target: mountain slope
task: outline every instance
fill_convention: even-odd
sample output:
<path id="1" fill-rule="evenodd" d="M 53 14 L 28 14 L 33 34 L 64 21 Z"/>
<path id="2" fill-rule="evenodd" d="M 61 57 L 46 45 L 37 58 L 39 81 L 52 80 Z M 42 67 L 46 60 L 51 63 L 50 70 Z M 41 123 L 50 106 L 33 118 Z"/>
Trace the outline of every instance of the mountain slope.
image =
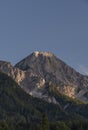
<path id="1" fill-rule="evenodd" d="M 60 104 L 56 104 L 56 105 L 51 103 L 47 103 L 46 101 L 41 100 L 37 98 L 34 98 L 29 95 L 22 90 L 18 85 L 16 82 L 6 75 L 2 73 L 0 73 L 0 120 L 4 120 L 14 123 L 18 123 L 22 122 L 24 123 L 36 122 L 40 121 L 43 113 L 45 113 L 48 117 L 50 121 L 67 120 L 73 120 L 88 119 L 88 106 L 87 104 L 83 104 L 80 102 L 72 100 L 69 98 L 56 92 L 54 94 L 51 90 L 49 91 L 52 96 L 53 93 L 55 97 L 59 103 Z"/>
<path id="2" fill-rule="evenodd" d="M 57 91 L 55 95 L 53 96 L 55 96 L 60 104 L 61 105 L 55 105 L 51 103 L 48 103 L 37 98 L 34 98 L 30 96 L 26 93 L 18 86 L 16 82 L 14 82 L 11 78 L 6 75 L 2 73 L 0 73 L 0 120 L 4 119 L 5 120 L 17 123 L 21 122 L 25 122 L 36 121 L 40 120 L 43 113 L 45 113 L 48 117 L 50 121 L 64 120 L 75 119 L 87 119 L 88 117 L 88 105 L 72 100 L 71 99 L 64 96 L 60 94 L 57 94 Z M 54 91 L 50 91 L 51 95 L 53 92 Z"/>
<path id="3" fill-rule="evenodd" d="M 63 109 L 56 105 L 52 104 L 48 104 L 47 102 L 43 101 L 39 100 L 41 99 L 34 98 L 30 96 L 21 89 L 16 82 L 6 75 L 2 73 L 0 73 L 0 120 L 4 120 L 3 119 L 8 121 L 9 119 L 12 122 L 27 122 L 40 120 L 43 113 L 47 113 L 46 114 L 49 118 L 50 120 L 54 120 L 54 121 L 56 120 L 63 119 L 63 115 L 65 116 L 66 114 L 64 110 L 63 112 Z"/>
<path id="4" fill-rule="evenodd" d="M 44 96 L 43 93 L 45 90 L 46 83 L 55 85 L 56 87 L 61 93 L 73 98 L 77 98 L 82 101 L 88 101 L 88 99 L 86 95 L 88 91 L 88 76 L 84 76 L 77 72 L 72 68 L 70 67 L 65 63 L 58 58 L 52 53 L 48 52 L 35 52 L 30 55 L 15 65 L 15 67 L 20 69 L 26 72 L 30 78 L 30 79 L 27 78 L 26 82 L 27 84 L 25 85 L 24 86 L 25 90 L 30 94 L 37 97 L 43 97 L 49 96 L 47 95 Z M 28 86 L 28 80 L 31 85 L 32 83 L 31 87 Z M 27 87 L 27 91 L 26 89 Z"/>

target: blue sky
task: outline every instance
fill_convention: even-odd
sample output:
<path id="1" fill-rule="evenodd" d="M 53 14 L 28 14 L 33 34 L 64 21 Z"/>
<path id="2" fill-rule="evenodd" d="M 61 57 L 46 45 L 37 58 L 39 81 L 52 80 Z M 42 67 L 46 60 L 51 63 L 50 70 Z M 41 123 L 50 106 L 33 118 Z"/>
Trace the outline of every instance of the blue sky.
<path id="1" fill-rule="evenodd" d="M 31 53 L 36 50 L 43 51 L 48 51 L 52 52 L 61 59 L 65 61 L 68 64 L 73 67 L 77 70 L 83 73 L 88 74 L 88 4 L 87 0 L 4 0 L 0 1 L 0 60 L 6 60 L 12 62 L 12 64 L 14 64 L 25 57 Z"/>

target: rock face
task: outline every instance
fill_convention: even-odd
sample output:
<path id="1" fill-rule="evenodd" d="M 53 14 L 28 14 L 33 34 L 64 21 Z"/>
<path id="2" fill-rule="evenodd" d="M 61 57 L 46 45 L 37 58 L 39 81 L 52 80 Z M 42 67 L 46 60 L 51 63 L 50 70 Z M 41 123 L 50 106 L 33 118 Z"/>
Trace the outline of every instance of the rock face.
<path id="1" fill-rule="evenodd" d="M 2 61 L 0 61 L 0 72 L 2 72 L 13 78 L 21 87 L 22 88 L 28 93 L 31 94 L 35 89 L 40 87 L 44 85 L 43 84 L 45 83 L 45 80 L 41 77 L 39 77 L 34 73 L 30 70 L 28 71 L 24 71 L 16 67 L 12 66 L 10 62 Z"/>
<path id="2" fill-rule="evenodd" d="M 0 61 L 0 71 L 7 74 L 7 75 L 12 77 L 19 85 L 20 83 L 25 77 L 25 72 L 19 69 L 12 66 L 10 62 L 2 61 Z"/>
<path id="3" fill-rule="evenodd" d="M 13 67 L 10 63 L 6 62 L 0 62 L 0 71 L 1 71 L 8 74 L 10 76 L 28 93 L 33 96 L 49 101 L 47 102 L 52 102 L 57 103 L 56 99 L 54 97 L 50 97 L 50 96 L 47 92 L 46 86 L 49 86 L 47 87 L 54 85 L 59 92 L 73 98 L 77 98 L 81 100 L 82 101 L 88 101 L 88 77 L 86 76 L 84 76 L 77 72 L 72 68 L 70 67 L 65 63 L 56 57 L 53 53 L 49 52 L 40 52 L 36 51 L 15 65 L 15 67 Z"/>

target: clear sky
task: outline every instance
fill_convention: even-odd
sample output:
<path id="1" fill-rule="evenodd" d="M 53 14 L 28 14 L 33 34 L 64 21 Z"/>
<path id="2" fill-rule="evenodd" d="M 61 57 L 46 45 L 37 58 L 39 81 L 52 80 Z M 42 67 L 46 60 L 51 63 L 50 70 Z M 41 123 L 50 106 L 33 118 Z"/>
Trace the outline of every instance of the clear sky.
<path id="1" fill-rule="evenodd" d="M 52 52 L 67 63 L 68 64 L 73 67 L 77 70 L 84 73 L 88 74 L 88 4 L 87 0 L 0 0 L 0 60 L 6 60 L 12 62 L 12 64 L 14 64 L 25 57 L 31 53 L 36 50 L 43 51 L 48 51 Z"/>

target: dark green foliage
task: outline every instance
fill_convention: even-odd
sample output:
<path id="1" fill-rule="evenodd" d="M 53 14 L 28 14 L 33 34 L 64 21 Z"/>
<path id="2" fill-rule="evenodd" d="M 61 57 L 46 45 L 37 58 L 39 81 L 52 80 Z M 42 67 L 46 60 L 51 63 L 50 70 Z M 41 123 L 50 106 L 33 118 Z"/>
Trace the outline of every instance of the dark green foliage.
<path id="1" fill-rule="evenodd" d="M 31 117 L 32 118 L 36 119 L 38 116 L 39 114 L 40 116 L 40 112 L 32 106 L 31 101 L 32 100 L 29 95 L 28 95 L 14 82 L 11 78 L 6 76 L 7 75 L 1 74 L 0 75 L 0 119 L 4 119 L 6 120 L 10 119 L 12 122 L 15 121 L 19 123 L 20 122 L 30 121 Z M 29 116 L 30 118 L 30 119 L 28 118 Z"/>
<path id="2" fill-rule="evenodd" d="M 40 120 L 42 116 L 42 113 L 44 113 L 48 116 L 49 120 L 51 120 L 53 121 L 61 119 L 62 120 L 64 115 L 66 115 L 64 111 L 58 106 L 53 104 L 50 104 L 44 101 L 39 100 L 41 99 L 34 98 L 30 96 L 21 89 L 11 78 L 4 74 L 0 73 L 0 119 L 11 120 L 11 122 L 15 122 L 14 121 L 18 123 L 23 122 L 28 122 L 28 123 L 32 121 Z"/>
<path id="3" fill-rule="evenodd" d="M 70 130 L 72 129 L 68 126 L 67 125 L 65 122 L 59 122 L 61 121 L 55 123 L 51 123 L 50 128 L 50 130 Z"/>
<path id="4" fill-rule="evenodd" d="M 40 123 L 33 124 L 35 123 L 31 124 L 33 123 L 29 124 L 28 122 L 28 124 L 26 123 L 18 124 L 11 126 L 11 123 L 10 126 L 7 122 L 3 121 L 1 122 L 0 123 L 0 130 L 88 130 L 88 121 L 83 122 L 85 121 L 77 121 L 71 122 L 70 120 L 70 124 L 62 121 L 61 122 L 59 121 L 60 122 L 49 123 L 49 121 L 47 122 L 46 120 L 46 123 L 42 124 L 42 122 Z M 46 125 L 47 124 L 49 125 Z"/>
<path id="5" fill-rule="evenodd" d="M 50 130 L 49 126 L 49 122 L 47 116 L 44 114 L 42 118 L 42 122 L 41 126 L 42 130 Z"/>
<path id="6" fill-rule="evenodd" d="M 6 121 L 2 120 L 4 121 L 0 121 L 0 130 L 10 130 L 10 128 Z"/>
<path id="7" fill-rule="evenodd" d="M 54 95 L 58 102 L 59 100 L 60 104 L 61 105 L 57 105 L 50 103 L 48 103 L 39 99 L 35 98 L 32 97 L 25 93 L 16 82 L 14 82 L 11 78 L 4 74 L 0 73 L 0 130 L 25 130 L 68 130 L 87 130 L 88 128 L 87 123 L 88 125 L 88 104 L 84 104 L 78 101 L 75 101 L 71 99 L 66 96 L 62 95 L 56 90 L 55 91 L 54 86 L 51 86 L 51 88 L 47 87 L 48 92 L 52 95 L 50 96 Z M 69 104 L 67 109 L 63 109 L 66 104 Z M 42 118 L 42 114 L 45 113 L 45 114 Z M 70 119 L 71 123 L 68 123 Z M 76 122 L 74 122 L 72 121 L 76 120 Z M 54 91 L 51 90 L 53 89 Z M 78 123 L 77 121 L 78 119 Z"/>

